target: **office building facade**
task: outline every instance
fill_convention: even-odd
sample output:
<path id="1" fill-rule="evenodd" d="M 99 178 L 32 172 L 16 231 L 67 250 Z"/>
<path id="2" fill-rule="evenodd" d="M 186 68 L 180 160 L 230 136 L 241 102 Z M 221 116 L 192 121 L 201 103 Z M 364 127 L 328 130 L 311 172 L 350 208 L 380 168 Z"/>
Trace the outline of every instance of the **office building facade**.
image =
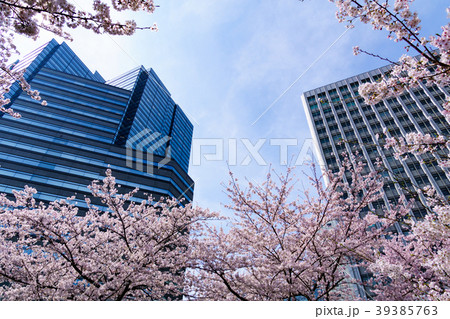
<path id="1" fill-rule="evenodd" d="M 371 211 L 380 211 L 388 207 L 388 203 L 396 203 L 403 192 L 408 199 L 412 195 L 406 190 L 414 190 L 414 186 L 421 188 L 428 185 L 434 186 L 438 193 L 446 197 L 450 195 L 450 174 L 437 165 L 440 153 L 411 156 L 401 161 L 395 159 L 392 150 L 380 146 L 384 139 L 376 140 L 375 136 L 402 137 L 411 132 L 417 132 L 433 135 L 450 135 L 450 126 L 441 113 L 445 97 L 449 95 L 449 87 L 422 86 L 408 89 L 398 97 L 387 98 L 373 106 L 365 104 L 363 98 L 359 96 L 358 89 L 359 85 L 368 81 L 375 82 L 391 70 L 389 65 L 306 92 L 302 96 L 302 101 L 318 156 L 318 162 L 323 169 L 337 172 L 343 159 L 342 153 L 348 154 L 357 152 L 363 162 L 367 164 L 366 171 L 375 170 L 377 158 L 381 159 L 386 169 L 381 173 L 385 176 L 382 198 L 370 205 Z M 417 201 L 411 212 L 412 218 L 422 219 L 427 212 L 425 207 Z M 363 281 L 371 276 L 362 268 L 355 276 Z M 392 231 L 399 233 L 407 231 L 406 225 L 396 224 Z M 362 291 L 360 286 L 360 295 L 365 295 L 367 291 Z M 346 179 L 351 178 L 347 174 Z"/>
<path id="2" fill-rule="evenodd" d="M 94 180 L 102 180 L 106 169 L 111 168 L 123 193 L 139 187 L 135 201 L 152 195 L 156 200 L 167 196 L 192 200 L 194 184 L 188 173 L 193 126 L 181 109 L 173 100 L 165 87 L 154 71 L 140 67 L 108 82 L 97 72 L 92 73 L 65 43 L 59 44 L 53 40 L 20 60 L 14 67 L 26 68 L 25 77 L 33 89 L 39 91 L 41 98 L 47 102 L 45 106 L 29 97 L 16 82 L 6 97 L 11 99 L 10 107 L 22 115 L 21 119 L 15 119 L 8 115 L 0 114 L 0 192 L 11 194 L 13 189 L 22 189 L 24 185 L 34 186 L 38 191 L 37 198 L 45 202 L 76 195 L 78 207 L 85 207 L 83 197 L 90 194 L 87 186 Z"/>

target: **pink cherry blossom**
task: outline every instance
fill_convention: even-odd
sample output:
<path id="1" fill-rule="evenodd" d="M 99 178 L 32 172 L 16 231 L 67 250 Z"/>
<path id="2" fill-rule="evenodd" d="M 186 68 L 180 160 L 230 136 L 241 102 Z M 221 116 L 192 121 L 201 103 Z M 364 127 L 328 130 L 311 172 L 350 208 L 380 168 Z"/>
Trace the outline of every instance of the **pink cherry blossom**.
<path id="1" fill-rule="evenodd" d="M 186 276 L 189 287 L 187 291 L 190 299 L 201 300 L 327 300 L 358 299 L 354 289 L 356 281 L 350 274 L 351 268 L 356 267 L 364 260 L 373 260 L 373 253 L 379 249 L 379 240 L 397 219 L 407 214 L 409 205 L 401 205 L 381 217 L 368 210 L 368 204 L 381 197 L 382 180 L 377 172 L 362 174 L 364 166 L 361 162 L 355 166 L 348 160 L 337 174 L 327 173 L 330 184 L 325 186 L 317 175 L 310 179 L 317 196 L 313 196 L 306 192 L 302 200 L 295 197 L 293 180 L 290 176 L 291 172 L 274 178 L 270 173 L 265 182 L 260 185 L 249 183 L 244 189 L 233 176 L 228 190 L 231 202 L 227 207 L 235 211 L 235 217 L 230 219 L 224 228 L 211 226 L 203 235 L 192 242 L 193 255 L 197 257 Z M 353 181 L 351 185 L 343 182 L 343 176 L 347 173 L 351 174 Z"/>
<path id="2" fill-rule="evenodd" d="M 413 50 L 420 58 L 414 58 L 404 54 L 392 68 L 390 74 L 377 83 L 366 83 L 360 86 L 359 90 L 360 94 L 368 104 L 376 104 L 384 98 L 400 95 L 407 88 L 412 88 L 424 83 L 445 86 L 450 84 L 449 76 L 450 70 L 450 24 L 443 26 L 441 34 L 432 36 L 427 38 L 420 35 L 421 28 L 418 13 L 410 11 L 410 4 L 415 0 L 396 0 L 392 7 L 387 1 L 371 0 L 329 0 L 337 5 L 337 17 L 340 22 L 347 22 L 350 26 L 356 20 L 369 24 L 376 30 L 388 30 L 388 38 L 398 42 L 404 42 L 409 50 Z M 364 52 L 358 48 L 358 52 Z"/>
<path id="3" fill-rule="evenodd" d="M 115 180 L 108 169 L 106 178 L 100 183 L 94 181 L 90 187 L 92 192 L 92 202 L 97 201 L 102 202 L 108 210 L 101 210 L 91 203 L 91 198 L 85 198 L 89 208 L 86 213 L 80 213 L 76 207 L 70 204 L 74 199 L 55 201 L 46 206 L 34 199 L 35 189 L 26 186 L 23 191 L 15 191 L 15 200 L 10 200 L 4 195 L 0 195 L 0 281 L 9 283 L 0 287 L 0 300 L 159 300 L 181 297 L 183 288 L 183 271 L 189 259 L 187 249 L 190 236 L 194 236 L 201 230 L 202 222 L 218 215 L 188 204 L 181 206 L 179 201 L 171 198 L 154 203 L 152 197 L 137 204 L 131 200 L 136 191 L 125 194 L 119 194 Z"/>
<path id="4" fill-rule="evenodd" d="M 381 238 L 380 242 L 384 249 L 378 253 L 368 267 L 374 274 L 374 290 L 379 300 L 450 300 L 450 254 L 448 248 L 450 244 L 450 230 L 448 226 L 450 222 L 450 208 L 447 201 L 431 192 L 429 187 L 426 194 L 430 209 L 429 214 L 421 221 L 410 221 L 411 231 L 409 235 L 395 236 L 389 239 Z"/>

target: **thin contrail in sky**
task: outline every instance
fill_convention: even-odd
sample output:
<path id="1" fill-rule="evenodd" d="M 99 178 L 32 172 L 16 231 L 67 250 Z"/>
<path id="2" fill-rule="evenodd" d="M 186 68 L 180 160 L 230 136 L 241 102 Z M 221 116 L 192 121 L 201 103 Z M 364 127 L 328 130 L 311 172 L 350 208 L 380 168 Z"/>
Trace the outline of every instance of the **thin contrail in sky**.
<path id="1" fill-rule="evenodd" d="M 328 51 L 343 37 L 346 32 L 348 32 L 349 28 L 348 28 L 323 52 L 323 53 L 312 62 L 305 71 L 303 71 L 301 75 L 279 96 L 267 107 L 264 111 L 251 125 L 252 126 L 258 122 L 260 118 L 266 114 L 287 92 L 306 74 L 309 69 L 313 67 Z"/>

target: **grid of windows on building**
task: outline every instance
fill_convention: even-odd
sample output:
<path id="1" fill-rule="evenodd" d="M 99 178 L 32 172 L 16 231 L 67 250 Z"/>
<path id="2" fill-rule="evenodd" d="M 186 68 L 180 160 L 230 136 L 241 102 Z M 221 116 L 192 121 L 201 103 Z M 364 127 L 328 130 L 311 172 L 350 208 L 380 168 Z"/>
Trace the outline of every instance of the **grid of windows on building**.
<path id="1" fill-rule="evenodd" d="M 123 193 L 140 188 L 134 199 L 138 201 L 151 195 L 157 200 L 162 196 L 168 196 L 193 200 L 193 182 L 188 173 L 193 126 L 181 109 L 172 99 L 170 94 L 154 71 L 139 67 L 108 82 L 97 72 L 92 73 L 65 43 L 59 44 L 53 40 L 18 61 L 15 68 L 26 68 L 25 77 L 34 90 L 38 90 L 42 99 L 48 102 L 46 106 L 30 98 L 16 82 L 6 97 L 11 99 L 9 106 L 22 115 L 21 119 L 15 119 L 8 115 L 0 114 L 0 192 L 12 195 L 12 189 L 21 189 L 26 185 L 35 187 L 38 191 L 37 198 L 45 202 L 76 195 L 77 205 L 86 209 L 83 198 L 90 193 L 87 187 L 93 180 L 102 180 L 107 168 L 111 168 Z M 141 150 L 144 155 L 138 157 L 136 149 Z M 170 148 L 170 159 L 165 155 Z M 158 164 L 162 161 L 167 162 L 162 166 Z M 131 140 L 135 142 L 126 144 Z"/>
<path id="2" fill-rule="evenodd" d="M 411 155 L 401 161 L 394 159 L 393 150 L 382 148 L 383 138 L 376 140 L 375 136 L 402 137 L 411 132 L 418 132 L 434 136 L 439 135 L 450 136 L 450 126 L 441 113 L 445 97 L 449 95 L 449 87 L 423 86 L 408 89 L 398 97 L 387 98 L 373 106 L 365 104 L 363 98 L 359 96 L 358 88 L 361 83 L 377 81 L 389 71 L 391 67 L 387 66 L 306 92 L 302 96 L 302 100 L 318 156 L 318 160 L 322 168 L 337 172 L 345 154 L 357 154 L 366 166 L 365 173 L 376 169 L 379 158 L 385 168 L 382 172 L 385 179 L 382 198 L 368 206 L 370 210 L 381 212 L 390 203 L 398 202 L 399 195 L 403 193 L 407 198 L 411 198 L 410 190 L 414 190 L 414 186 L 422 188 L 427 185 L 433 185 L 438 193 L 446 197 L 450 196 L 450 172 L 438 166 L 437 160 L 448 153 L 439 152 L 417 156 Z M 417 200 L 411 212 L 413 218 L 422 219 L 428 210 Z M 391 230 L 398 233 L 407 233 L 408 227 L 399 223 Z M 354 273 L 356 277 L 366 281 L 371 275 L 361 268 L 359 273 Z M 362 296 L 366 296 L 367 292 L 358 287 Z M 348 173 L 344 178 L 351 183 L 351 177 Z"/>

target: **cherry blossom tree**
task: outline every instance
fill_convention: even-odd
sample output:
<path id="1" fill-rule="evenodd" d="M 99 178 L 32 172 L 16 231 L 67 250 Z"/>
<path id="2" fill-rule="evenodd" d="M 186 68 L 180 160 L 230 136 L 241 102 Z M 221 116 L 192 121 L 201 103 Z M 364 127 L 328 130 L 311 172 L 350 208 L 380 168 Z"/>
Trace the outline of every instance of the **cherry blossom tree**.
<path id="1" fill-rule="evenodd" d="M 194 207 L 190 203 L 183 207 L 176 199 L 166 199 L 153 204 L 151 198 L 138 204 L 132 201 L 136 190 L 126 194 L 119 194 L 115 180 L 108 169 L 106 178 L 101 183 L 94 181 L 90 187 L 93 199 L 100 200 L 107 209 L 101 210 L 91 203 L 90 198 L 85 198 L 89 208 L 86 213 L 80 214 L 76 207 L 64 200 L 52 202 L 47 206 L 34 200 L 35 189 L 27 187 L 22 191 L 15 191 L 15 200 L 9 200 L 4 194 L 0 197 L 0 300 L 158 300 L 178 298 L 182 295 L 184 269 L 189 258 L 187 251 L 189 236 L 195 236 L 201 229 L 203 221 L 216 217 L 216 214 Z"/>
<path id="2" fill-rule="evenodd" d="M 304 193 L 304 200 L 292 199 L 294 185 L 290 170 L 287 175 L 274 178 L 269 174 L 262 185 L 250 183 L 244 190 L 232 174 L 228 190 L 231 202 L 227 207 L 235 211 L 235 218 L 229 218 L 225 226 L 210 226 L 190 241 L 189 247 L 191 259 L 186 277 L 185 295 L 191 300 L 359 300 L 355 284 L 360 284 L 375 300 L 450 300 L 450 294 L 450 228 L 449 224 L 450 208 L 448 202 L 429 187 L 423 190 L 429 213 L 421 222 L 411 218 L 410 212 L 414 202 L 407 201 L 403 195 L 397 203 L 389 206 L 381 214 L 369 210 L 369 204 L 381 198 L 383 179 L 379 172 L 372 172 L 366 175 L 362 175 L 364 164 L 346 161 L 338 173 L 325 173 L 329 181 L 326 187 L 316 175 L 311 180 L 317 195 L 312 197 L 308 191 Z M 358 282 L 352 275 L 352 268 L 363 266 L 374 275 L 368 282 Z M 409 232 L 399 235 L 393 226 L 397 222 L 409 224 Z M 344 175 L 351 183 L 344 182 Z"/>
<path id="3" fill-rule="evenodd" d="M 262 186 L 251 183 L 243 190 L 233 175 L 228 190 L 236 215 L 225 228 L 215 227 L 210 221 L 218 218 L 218 214 L 187 205 L 183 207 L 174 199 L 150 204 L 151 198 L 138 204 L 131 201 L 135 191 L 121 195 L 109 170 L 102 184 L 94 181 L 90 187 L 94 199 L 102 201 L 107 210 L 99 210 L 87 197 L 88 211 L 82 214 L 66 200 L 56 201 L 46 206 L 32 198 L 36 190 L 28 187 L 15 193 L 15 201 L 0 195 L 0 300 L 156 300 L 176 298 L 182 295 L 195 300 L 325 300 L 358 299 L 354 284 L 359 283 L 351 277 L 352 267 L 364 266 L 375 274 L 371 286 L 378 300 L 449 300 L 449 205 L 429 188 L 426 192 L 432 212 L 422 221 L 411 221 L 411 232 L 406 235 L 395 235 L 389 232 L 396 221 L 404 221 L 412 205 L 403 199 L 379 216 L 368 209 L 368 204 L 381 198 L 382 178 L 376 171 L 363 176 L 363 163 L 345 162 L 339 173 L 326 172 L 329 182 L 326 187 L 316 175 L 310 179 L 318 195 L 313 197 L 306 191 L 303 200 L 291 199 L 294 187 L 291 171 L 277 180 L 270 175 Z M 344 182 L 345 175 L 352 183 Z"/>
<path id="4" fill-rule="evenodd" d="M 367 260 L 366 265 L 369 270 L 373 272 L 374 276 L 372 283 L 377 299 L 386 300 L 450 300 L 450 206 L 449 199 L 443 197 L 430 185 L 422 189 L 413 185 L 415 189 L 410 190 L 422 195 L 422 205 L 427 209 L 428 213 L 423 220 L 407 219 L 410 229 L 408 233 L 399 235 L 393 235 L 388 238 L 380 238 L 380 243 L 383 249 L 375 253 L 372 259 Z M 409 133 L 404 137 L 386 137 L 384 147 L 393 149 L 395 158 L 401 161 L 412 155 L 421 155 L 427 153 L 434 154 L 438 165 L 444 170 L 449 169 L 448 149 L 450 145 L 448 137 L 440 136 L 434 137 L 428 134 L 416 133 Z M 444 110 L 444 114 L 449 122 L 448 113 Z M 421 196 L 417 196 L 417 200 L 421 200 Z"/>
<path id="5" fill-rule="evenodd" d="M 354 27 L 354 22 L 358 20 L 365 24 L 369 24 L 376 30 L 388 30 L 388 38 L 396 42 L 402 42 L 406 45 L 406 49 L 415 53 L 419 59 L 405 54 L 396 62 L 389 61 L 395 64 L 389 73 L 377 83 L 367 83 L 360 85 L 359 92 L 368 104 L 375 104 L 385 98 L 398 95 L 408 88 L 416 87 L 423 83 L 430 85 L 434 84 L 444 86 L 450 84 L 450 52 L 450 23 L 442 27 L 442 33 L 427 37 L 421 35 L 420 19 L 418 13 L 410 11 L 410 4 L 415 0 L 397 0 L 393 1 L 381 0 L 328 0 L 336 4 L 337 8 L 336 15 L 339 21 L 348 23 L 348 27 Z M 362 52 L 377 56 L 355 46 L 354 55 Z M 450 15 L 450 8 L 447 8 L 447 14 Z"/>
<path id="6" fill-rule="evenodd" d="M 366 267 L 374 273 L 373 282 L 378 299 L 403 300 L 449 300 L 450 283 L 449 279 L 450 259 L 448 250 L 450 234 L 449 217 L 450 207 L 448 199 L 440 197 L 432 187 L 414 190 L 422 194 L 429 212 L 423 221 L 409 220 L 410 232 L 405 235 L 393 235 L 389 238 L 380 238 L 383 249 L 377 252 L 372 259 L 367 259 Z M 450 84 L 450 24 L 441 27 L 442 33 L 427 37 L 421 35 L 419 13 L 410 11 L 410 5 L 415 0 L 397 0 L 393 1 L 375 0 L 329 0 L 337 5 L 337 17 L 340 22 L 347 22 L 349 27 L 353 27 L 356 19 L 365 24 L 370 24 L 376 30 L 388 30 L 388 38 L 406 44 L 407 52 L 411 51 L 419 57 L 404 55 L 397 62 L 393 62 L 392 70 L 377 82 L 360 84 L 359 94 L 364 97 L 366 103 L 373 105 L 388 97 L 400 95 L 406 88 L 413 88 L 422 84 L 431 85 L 446 86 Z M 450 166 L 448 151 L 450 144 L 448 136 L 435 136 L 414 132 L 402 137 L 386 137 L 384 147 L 393 149 L 396 158 L 401 161 L 410 154 L 419 155 L 430 152 L 434 154 L 439 166 L 445 170 Z M 443 114 L 450 124 L 450 100 L 448 96 L 443 105 Z M 354 54 L 364 53 L 379 57 L 355 46 Z M 450 18 L 450 7 L 446 13 Z"/>
<path id="7" fill-rule="evenodd" d="M 406 235 L 398 235 L 391 238 L 379 238 L 383 249 L 374 255 L 374 259 L 367 263 L 368 269 L 374 273 L 374 290 L 377 299 L 384 300 L 450 300 L 450 207 L 447 201 L 441 197 L 431 188 L 427 187 L 424 192 L 429 206 L 429 212 L 422 221 L 416 221 L 410 220 L 411 228 L 410 233 Z"/>
<path id="8" fill-rule="evenodd" d="M 71 34 L 66 30 L 80 27 L 91 30 L 95 33 L 105 33 L 113 35 L 130 35 L 139 29 L 149 29 L 157 32 L 157 25 L 138 27 L 134 20 L 120 21 L 113 21 L 110 11 L 119 12 L 127 10 L 138 11 L 143 11 L 151 13 L 156 9 L 153 0 L 111 0 L 110 5 L 100 0 L 92 0 L 92 11 L 85 11 L 78 8 L 75 3 L 68 0 L 0 0 L 0 91 L 0 112 L 7 113 L 15 117 L 21 116 L 7 107 L 10 101 L 5 96 L 12 84 L 18 81 L 23 91 L 30 95 L 33 99 L 40 100 L 37 90 L 32 90 L 23 75 L 25 70 L 13 66 L 10 61 L 11 56 L 19 53 L 14 43 L 14 37 L 17 33 L 37 40 L 41 30 L 47 31 L 71 41 Z"/>
<path id="9" fill-rule="evenodd" d="M 434 137 L 429 134 L 415 133 L 408 133 L 405 138 L 401 137 L 386 137 L 385 142 L 385 148 L 392 148 L 394 151 L 394 157 L 398 160 L 406 159 L 409 154 L 421 155 L 429 152 L 440 155 L 435 158 L 441 168 L 450 168 L 450 160 L 448 156 L 448 150 L 450 146 L 450 140 L 444 136 L 438 136 Z"/>
<path id="10" fill-rule="evenodd" d="M 381 197 L 380 191 L 383 184 L 381 176 L 375 171 L 363 176 L 363 163 L 354 163 L 355 169 L 348 160 L 337 174 L 326 173 L 330 182 L 326 187 L 316 175 L 310 180 L 318 196 L 312 196 L 306 191 L 304 200 L 292 199 L 294 184 L 289 172 L 277 180 L 270 174 L 262 185 L 250 183 L 244 190 L 233 175 L 228 191 L 232 204 L 227 207 L 235 211 L 235 217 L 230 219 L 227 227 L 209 227 L 203 235 L 194 239 L 190 246 L 196 259 L 187 275 L 189 297 L 198 300 L 335 300 L 359 298 L 355 293 L 355 281 L 351 275 L 352 268 L 360 265 L 362 261 L 372 259 L 374 253 L 380 249 L 379 240 L 393 224 L 407 214 L 408 205 L 399 205 L 383 216 L 378 216 L 368 209 L 368 205 Z M 351 173 L 351 185 L 343 181 L 345 173 Z"/>

